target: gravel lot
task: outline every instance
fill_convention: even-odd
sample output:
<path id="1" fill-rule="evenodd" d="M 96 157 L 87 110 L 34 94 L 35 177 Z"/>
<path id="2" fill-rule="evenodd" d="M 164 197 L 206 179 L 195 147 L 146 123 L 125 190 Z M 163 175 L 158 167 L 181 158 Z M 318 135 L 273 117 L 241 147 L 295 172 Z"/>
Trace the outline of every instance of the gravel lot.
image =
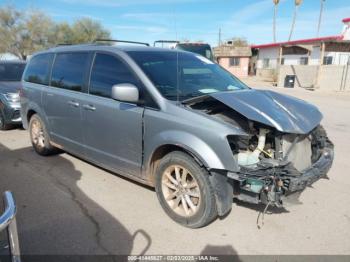
<path id="1" fill-rule="evenodd" d="M 300 200 L 302 204 L 290 206 L 283 210 L 273 209 L 265 216 L 265 226 L 259 230 L 256 225 L 257 214 L 262 207 L 234 201 L 232 211 L 225 219 L 219 220 L 202 229 L 192 230 L 181 227 L 167 217 L 158 203 L 154 190 L 138 184 L 101 169 L 70 155 L 66 154 L 44 158 L 35 154 L 30 144 L 27 131 L 19 129 L 0 132 L 0 192 L 10 189 L 14 192 L 18 205 L 18 217 L 20 244 L 23 254 L 197 254 L 350 254 L 350 153 L 350 93 L 327 93 L 299 90 L 277 89 L 278 91 L 290 94 L 309 101 L 317 105 L 324 114 L 323 123 L 336 147 L 335 162 L 329 174 L 330 180 L 320 180 L 302 194 Z"/>

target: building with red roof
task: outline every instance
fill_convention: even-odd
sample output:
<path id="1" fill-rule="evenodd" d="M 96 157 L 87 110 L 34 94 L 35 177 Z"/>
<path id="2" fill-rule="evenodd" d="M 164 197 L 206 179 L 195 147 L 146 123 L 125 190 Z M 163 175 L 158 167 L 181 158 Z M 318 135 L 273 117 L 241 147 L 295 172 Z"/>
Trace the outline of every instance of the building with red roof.
<path id="1" fill-rule="evenodd" d="M 251 60 L 251 68 L 254 68 L 253 72 L 257 75 L 268 80 L 275 81 L 279 85 L 283 85 L 286 75 L 294 75 L 296 78 L 296 86 L 305 87 L 320 87 L 321 67 L 329 65 L 345 67 L 350 64 L 350 18 L 346 18 L 342 20 L 344 26 L 342 32 L 338 35 L 314 38 L 304 39 L 273 43 L 252 45 L 251 47 L 255 55 Z"/>

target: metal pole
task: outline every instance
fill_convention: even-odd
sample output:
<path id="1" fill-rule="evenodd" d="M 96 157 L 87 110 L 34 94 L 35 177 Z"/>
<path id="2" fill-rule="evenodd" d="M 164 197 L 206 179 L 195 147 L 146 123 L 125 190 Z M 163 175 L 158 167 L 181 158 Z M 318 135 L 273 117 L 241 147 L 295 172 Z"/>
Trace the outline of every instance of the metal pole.
<path id="1" fill-rule="evenodd" d="M 317 31 L 317 37 L 319 37 L 320 30 L 322 18 L 323 13 L 324 5 L 325 0 L 319 0 L 321 1 L 320 12 L 318 24 Z"/>
<path id="2" fill-rule="evenodd" d="M 277 5 L 275 5 L 274 8 L 274 14 L 273 29 L 273 40 L 275 44 L 276 41 L 276 17 L 277 9 Z"/>

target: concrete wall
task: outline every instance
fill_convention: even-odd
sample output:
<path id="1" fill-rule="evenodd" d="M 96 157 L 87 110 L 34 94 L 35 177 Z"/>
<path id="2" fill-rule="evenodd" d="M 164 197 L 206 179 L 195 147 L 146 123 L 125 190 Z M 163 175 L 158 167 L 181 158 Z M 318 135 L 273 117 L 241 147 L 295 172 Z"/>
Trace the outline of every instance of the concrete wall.
<path id="1" fill-rule="evenodd" d="M 247 77 L 248 75 L 249 57 L 240 57 L 240 62 L 239 66 L 230 66 L 229 61 L 229 57 L 221 57 L 219 58 L 218 59 L 218 63 L 223 67 L 234 75 L 238 77 Z"/>
<path id="2" fill-rule="evenodd" d="M 262 79 L 266 81 L 270 81 L 273 82 L 277 81 L 277 70 L 275 69 L 265 69 L 261 68 L 256 70 L 256 76 L 257 76 Z"/>
<path id="3" fill-rule="evenodd" d="M 314 86 L 318 68 L 318 66 L 296 65 L 284 65 L 280 67 L 278 79 L 278 86 L 284 86 L 284 82 L 286 75 L 296 75 L 295 86 L 296 87 L 298 87 L 309 88 Z"/>
<path id="4" fill-rule="evenodd" d="M 336 91 L 345 90 L 350 91 L 350 66 L 343 66 L 330 65 L 326 66 L 322 66 L 321 68 L 320 75 L 320 89 L 325 90 L 338 90 Z"/>
<path id="5" fill-rule="evenodd" d="M 293 65 L 284 65 L 280 67 L 278 78 L 278 86 L 284 86 L 284 82 L 286 75 L 296 75 L 295 88 L 309 88 L 314 87 L 319 88 L 323 90 L 350 90 L 350 66 L 328 65 L 324 65 L 319 68 L 319 66 Z M 319 87 L 316 86 L 316 81 L 319 69 L 320 71 Z"/>

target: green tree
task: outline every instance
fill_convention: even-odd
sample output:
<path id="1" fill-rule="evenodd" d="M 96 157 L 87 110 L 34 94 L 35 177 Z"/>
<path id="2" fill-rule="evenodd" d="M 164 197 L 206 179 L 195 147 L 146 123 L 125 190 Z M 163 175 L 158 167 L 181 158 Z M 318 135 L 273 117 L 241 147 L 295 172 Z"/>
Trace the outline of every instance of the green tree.
<path id="1" fill-rule="evenodd" d="M 53 45 L 64 44 L 68 44 L 73 43 L 73 40 L 74 38 L 71 26 L 68 23 L 64 22 L 63 23 L 55 24 L 52 29 L 49 36 L 49 43 L 51 43 Z"/>
<path id="2" fill-rule="evenodd" d="M 48 16 L 39 10 L 32 10 L 20 11 L 11 6 L 0 7 L 0 53 L 12 53 L 20 59 L 24 60 L 33 53 L 59 44 L 76 44 L 90 42 L 98 38 L 110 38 L 110 33 L 98 22 L 88 18 L 83 18 L 79 19 L 71 25 L 65 22 L 61 23 L 56 23 Z"/>
<path id="3" fill-rule="evenodd" d="M 76 44 L 81 43 L 91 42 L 96 39 L 106 39 L 110 38 L 110 34 L 109 31 L 105 30 L 100 23 L 89 18 L 84 18 L 77 20 L 72 26 L 72 37 L 73 35 L 72 43 Z"/>
<path id="4" fill-rule="evenodd" d="M 0 53 L 11 53 L 15 55 L 21 59 L 23 52 L 23 43 L 21 40 L 23 33 L 24 25 L 22 13 L 16 10 L 11 6 L 7 6 L 0 9 Z"/>

